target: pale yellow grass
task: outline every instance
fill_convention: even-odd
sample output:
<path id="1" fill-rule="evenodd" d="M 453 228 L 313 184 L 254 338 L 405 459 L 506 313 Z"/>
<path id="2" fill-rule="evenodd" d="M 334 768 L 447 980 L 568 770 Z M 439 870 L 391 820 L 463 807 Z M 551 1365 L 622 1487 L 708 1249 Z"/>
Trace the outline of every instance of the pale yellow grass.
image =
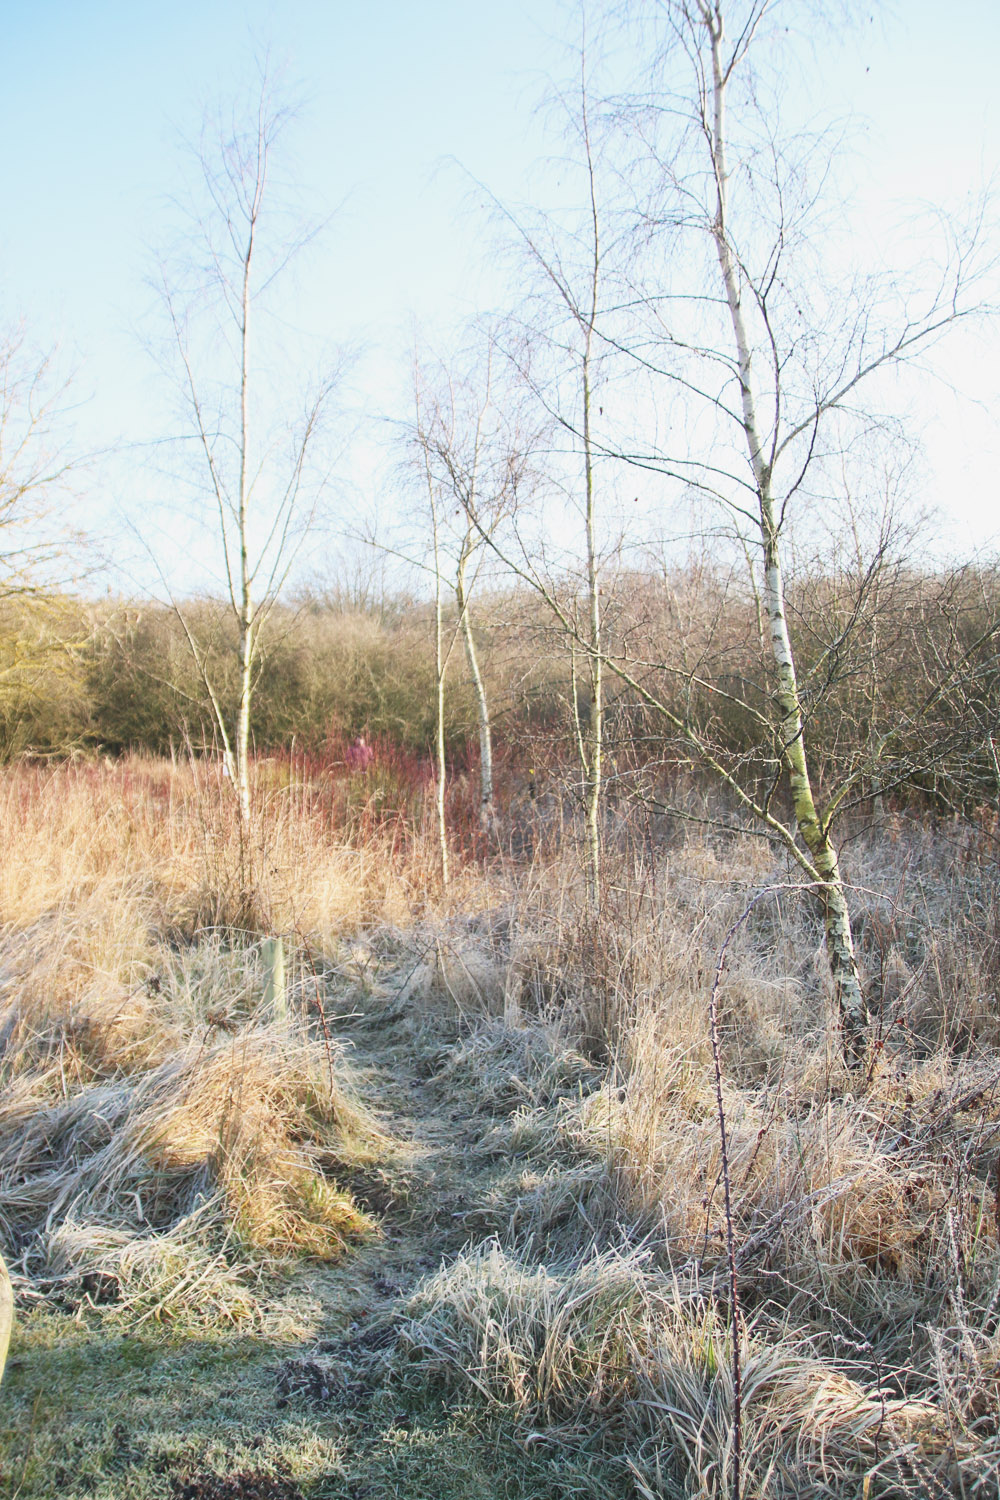
<path id="1" fill-rule="evenodd" d="M 316 790 L 265 777 L 252 839 L 241 846 L 229 792 L 213 767 L 130 761 L 111 767 L 12 768 L 0 783 L 0 919 L 0 1235 L 42 1291 L 79 1298 L 112 1292 L 134 1317 L 253 1315 L 256 1273 L 291 1249 L 327 1258 L 373 1228 L 343 1189 L 352 1172 L 394 1152 L 340 1049 L 328 1046 L 317 1002 L 335 997 L 404 1022 L 433 1074 L 442 1108 L 479 1120 L 482 1157 L 510 1156 L 509 1180 L 466 1221 L 502 1238 L 470 1249 L 413 1295 L 396 1330 L 402 1376 L 452 1384 L 569 1443 L 596 1430 L 627 1466 L 638 1496 L 724 1495 L 733 1474 L 732 1336 L 720 1140 L 706 1003 L 721 946 L 757 891 L 773 886 L 733 937 L 718 1000 L 738 1282 L 743 1303 L 745 1495 L 902 1495 L 989 1494 L 1000 1466 L 1000 1254 L 995 1193 L 1000 1131 L 994 867 L 973 864 L 923 829 L 857 845 L 849 852 L 862 967 L 881 1014 L 872 1076 L 852 1076 L 841 1063 L 816 911 L 765 843 L 744 835 L 693 835 L 638 855 L 608 839 L 604 901 L 593 911 L 571 846 L 519 863 L 460 869 L 448 894 L 438 889 L 434 848 L 420 833 L 355 836 L 329 823 Z M 265 1014 L 260 936 L 275 931 L 290 941 L 290 1020 Z"/>
<path id="2" fill-rule="evenodd" d="M 12 767 L 0 783 L 0 834 L 6 853 L 0 872 L 0 1231 L 8 1254 L 57 1292 L 108 1285 L 143 1315 L 215 1310 L 241 1317 L 255 1302 L 249 1285 L 263 1261 L 297 1252 L 328 1258 L 376 1228 L 337 1181 L 392 1147 L 354 1090 L 343 1050 L 315 1024 L 323 983 L 313 967 L 367 908 L 392 908 L 393 874 L 358 884 L 359 852 L 321 832 L 319 817 L 297 821 L 290 807 L 274 806 L 250 850 L 242 849 L 227 789 L 209 767 L 132 761 L 113 766 Z M 249 921 L 289 934 L 290 1017 L 279 1021 L 262 1011 L 264 976 L 256 931 Z"/>
<path id="3" fill-rule="evenodd" d="M 327 942 L 365 922 L 406 920 L 433 884 L 433 855 L 415 838 L 400 853 L 398 836 L 355 845 L 342 829 L 327 825 L 317 798 L 309 799 L 296 787 L 260 789 L 251 836 L 241 841 L 232 794 L 215 764 L 184 761 L 175 764 L 134 758 L 108 766 L 73 762 L 48 769 L 24 765 L 7 768 L 0 784 L 0 831 L 6 855 L 0 867 L 0 922 L 20 928 L 61 911 L 76 911 L 88 900 L 106 911 L 120 903 L 141 903 L 143 916 L 159 930 L 189 934 L 207 925 L 263 925 L 273 930 L 302 932 L 312 941 Z"/>

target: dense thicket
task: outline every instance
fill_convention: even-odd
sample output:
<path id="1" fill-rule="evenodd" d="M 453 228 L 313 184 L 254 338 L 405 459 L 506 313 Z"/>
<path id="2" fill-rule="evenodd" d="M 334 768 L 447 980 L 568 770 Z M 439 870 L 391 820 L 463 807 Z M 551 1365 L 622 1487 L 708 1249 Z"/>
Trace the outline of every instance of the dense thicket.
<path id="1" fill-rule="evenodd" d="M 22 752 L 51 755 L 82 749 L 114 754 L 133 749 L 161 753 L 190 744 L 197 752 L 215 745 L 215 724 L 203 678 L 176 612 L 157 604 L 96 605 L 75 601 L 37 600 L 6 611 L 0 626 L 0 660 L 3 672 L 0 705 L 0 748 L 6 758 Z M 419 750 L 433 734 L 433 665 L 419 609 L 400 616 L 312 607 L 273 611 L 264 634 L 254 698 L 253 735 L 258 750 L 273 750 L 292 743 L 316 747 L 331 733 L 369 731 Z M 230 713 L 238 692 L 238 660 L 231 612 L 206 599 L 187 604 L 184 612 L 224 711 Z M 468 709 L 460 693 L 455 695 L 451 736 L 463 737 Z"/>
<path id="2" fill-rule="evenodd" d="M 899 567 L 879 574 L 801 576 L 789 599 L 802 669 L 802 693 L 814 734 L 818 774 L 827 788 L 843 787 L 845 802 L 919 791 L 945 806 L 995 796 L 1000 778 L 992 741 L 1000 728 L 1000 576 L 988 569 L 923 574 Z M 158 604 L 91 603 L 49 596 L 6 602 L 0 615 L 0 754 L 62 755 L 77 750 L 114 755 L 129 750 L 211 749 L 216 734 L 204 683 L 176 613 Z M 320 747 L 365 730 L 418 754 L 430 749 L 434 732 L 434 665 L 431 608 L 409 599 L 364 606 L 313 597 L 272 613 L 262 644 L 252 728 L 257 751 Z M 623 576 L 607 605 L 608 651 L 685 719 L 764 796 L 781 754 L 763 709 L 774 684 L 762 676 L 758 603 L 740 575 L 691 564 L 668 573 Z M 500 738 L 532 758 L 571 759 L 571 671 L 565 642 L 537 601 L 515 594 L 484 599 L 478 605 L 483 664 Z M 656 772 L 691 760 L 691 748 L 628 690 L 615 691 L 613 675 L 607 725 L 614 776 L 656 794 Z M 231 613 L 207 599 L 184 610 L 227 711 L 238 691 Z M 447 700 L 447 736 L 454 752 L 475 736 L 475 714 L 463 653 L 454 649 Z"/>

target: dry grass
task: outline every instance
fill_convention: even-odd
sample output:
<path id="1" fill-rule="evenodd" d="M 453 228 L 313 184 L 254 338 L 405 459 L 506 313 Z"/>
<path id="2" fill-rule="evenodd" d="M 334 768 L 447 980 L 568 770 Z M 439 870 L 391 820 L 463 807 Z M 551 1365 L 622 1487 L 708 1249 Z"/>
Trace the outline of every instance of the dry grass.
<path id="1" fill-rule="evenodd" d="M 988 858 L 955 860 L 954 830 L 896 827 L 893 838 L 857 846 L 852 869 L 870 989 L 906 964 L 903 982 L 881 984 L 880 1054 L 867 1086 L 844 1071 L 831 1036 L 828 989 L 814 916 L 803 897 L 785 889 L 753 915 L 734 943 L 722 994 L 724 1073 L 741 1297 L 748 1312 L 746 1446 L 753 1459 L 743 1494 L 918 1494 L 989 1494 L 1000 1472 L 1000 1220 L 997 1205 L 1000 1098 L 993 904 L 981 892 L 996 873 Z M 589 1402 L 634 1457 L 637 1494 L 726 1494 L 731 1472 L 731 1398 L 719 1393 L 730 1378 L 721 1161 L 705 1002 L 717 951 L 755 886 L 788 887 L 789 872 L 773 868 L 759 842 L 716 844 L 690 841 L 664 853 L 654 871 L 618 875 L 599 920 L 587 914 L 577 880 L 555 865 L 533 871 L 506 912 L 507 1025 L 531 1046 L 511 1089 L 507 1062 L 516 1049 L 485 1027 L 453 1053 L 451 1067 L 471 1069 L 483 1098 L 521 1097 L 505 1134 L 509 1148 L 552 1165 L 521 1173 L 519 1198 L 499 1244 L 447 1269 L 415 1299 L 403 1340 L 425 1371 L 522 1410 L 526 1423 L 588 1427 Z M 601 1063 L 605 1079 L 569 1109 L 538 1109 L 539 1028 L 568 1059 L 574 1043 Z M 655 1313 L 616 1303 L 612 1291 L 634 1244 L 656 1247 L 656 1265 L 645 1270 Z M 715 1384 L 693 1376 L 678 1348 L 697 1348 Z M 636 1418 L 644 1409 L 670 1430 L 663 1440 Z M 623 1320 L 631 1328 L 627 1377 L 621 1373 Z M 544 1272 L 531 1260 L 542 1245 L 558 1260 Z M 577 1145 L 577 1164 L 560 1170 L 568 1139 Z M 590 1239 L 599 1247 L 584 1261 L 576 1248 Z"/>
<path id="2" fill-rule="evenodd" d="M 994 850 L 960 828 L 894 824 L 846 851 L 868 988 L 879 1004 L 880 1053 L 869 1082 L 850 1077 L 839 1061 L 815 913 L 760 839 L 663 831 L 636 854 L 624 839 L 608 851 L 607 897 L 599 915 L 588 909 L 577 862 L 542 829 L 531 861 L 464 867 L 446 899 L 435 887 L 435 852 L 421 829 L 366 816 L 336 823 L 325 791 L 262 767 L 254 848 L 241 848 L 224 787 L 207 766 L 126 762 L 114 767 L 11 768 L 0 785 L 0 1211 L 0 1233 L 23 1296 L 73 1308 L 107 1305 L 129 1327 L 166 1319 L 221 1325 L 257 1317 L 266 1272 L 293 1254 L 331 1260 L 379 1229 L 346 1190 L 360 1169 L 380 1169 L 398 1149 L 375 1113 L 381 1103 L 338 1042 L 337 1016 L 359 1011 L 371 1030 L 370 1063 L 384 1028 L 403 1025 L 442 1138 L 468 1157 L 467 1247 L 391 1313 L 392 1378 L 412 1399 L 443 1386 L 482 1406 L 532 1445 L 594 1445 L 633 1496 L 724 1496 L 733 1465 L 732 1319 L 727 1292 L 721 1163 L 705 1001 L 719 950 L 753 891 L 773 887 L 734 938 L 719 1003 L 738 1268 L 743 1310 L 745 1496 L 991 1495 L 1000 1473 L 1000 1259 L 996 1161 L 1000 1150 L 1000 904 Z M 294 955 L 288 1020 L 265 1013 L 259 935 L 285 932 Z"/>
<path id="3" fill-rule="evenodd" d="M 0 956 L 0 1228 L 8 1256 L 61 1299 L 115 1300 L 138 1315 L 248 1316 L 254 1309 L 253 1282 L 261 1263 L 293 1254 L 332 1258 L 376 1226 L 337 1185 L 338 1177 L 390 1150 L 388 1140 L 354 1093 L 343 1051 L 310 1021 L 311 992 L 319 989 L 308 968 L 293 975 L 291 1019 L 281 1025 L 262 1013 L 263 975 L 255 932 L 219 924 L 247 908 L 236 833 L 220 787 L 207 786 L 205 767 L 172 768 L 140 762 L 109 770 L 87 766 L 10 770 L 3 784 L 0 823 L 7 856 L 3 865 Z M 296 926 L 308 905 L 301 891 L 314 876 L 310 899 L 323 903 L 324 923 L 309 933 L 318 951 L 376 895 L 351 883 L 346 870 L 358 857 L 327 837 L 308 864 L 302 842 L 316 828 L 301 828 L 286 811 L 263 824 L 267 839 L 254 854 L 272 862 L 266 903 Z"/>
<path id="4" fill-rule="evenodd" d="M 32 1046 L 4 1058 L 7 1080 L 0 1109 L 0 1205 L 5 1243 L 21 1266 L 65 1295 L 69 1284 L 107 1296 L 110 1289 L 131 1301 L 137 1291 L 143 1316 L 155 1295 L 157 1314 L 214 1303 L 229 1317 L 251 1305 L 229 1262 L 246 1262 L 249 1276 L 262 1259 L 299 1254 L 336 1258 L 350 1241 L 374 1232 L 374 1224 L 336 1184 L 337 1175 L 375 1157 L 388 1144 L 365 1111 L 353 1099 L 338 1058 L 331 1072 L 322 1048 L 295 1029 L 270 1025 L 243 1027 L 232 1035 L 190 1037 L 155 1066 L 136 1066 L 134 1049 L 128 1056 L 129 1070 L 102 1081 L 80 1081 L 79 1059 L 72 1083 L 65 1059 L 73 1040 L 32 1038 Z"/>
<path id="5" fill-rule="evenodd" d="M 24 765 L 7 768 L 0 786 L 0 824 L 9 838 L 6 861 L 0 871 L 0 910 L 4 922 L 23 928 L 35 920 L 73 913 L 88 902 L 103 910 L 122 900 L 152 918 L 157 931 L 188 937 L 207 927 L 234 927 L 306 932 L 326 943 L 371 921 L 408 921 L 425 903 L 435 856 L 421 833 L 395 819 L 367 822 L 360 840 L 332 819 L 327 779 L 300 786 L 262 764 L 255 793 L 258 809 L 253 838 L 242 845 L 231 794 L 216 764 L 185 761 L 174 764 L 135 758 L 114 764 L 68 763 L 45 769 Z"/>
<path id="6" fill-rule="evenodd" d="M 732 1480 L 734 1431 L 731 1326 L 718 1307 L 713 1289 L 657 1272 L 648 1251 L 594 1253 L 565 1268 L 548 1269 L 516 1260 L 495 1243 L 487 1243 L 443 1270 L 410 1299 L 398 1354 L 404 1380 L 413 1366 L 422 1380 L 476 1391 L 532 1425 L 558 1426 L 562 1442 L 578 1441 L 598 1426 L 608 1442 L 623 1449 L 639 1493 L 658 1497 L 727 1494 Z M 947 1448 L 946 1425 L 933 1402 L 870 1393 L 861 1383 L 811 1353 L 807 1340 L 762 1321 L 743 1330 L 744 1495 L 787 1496 L 824 1493 L 854 1497 L 875 1480 L 875 1493 L 899 1492 L 915 1474 L 929 1474 Z"/>

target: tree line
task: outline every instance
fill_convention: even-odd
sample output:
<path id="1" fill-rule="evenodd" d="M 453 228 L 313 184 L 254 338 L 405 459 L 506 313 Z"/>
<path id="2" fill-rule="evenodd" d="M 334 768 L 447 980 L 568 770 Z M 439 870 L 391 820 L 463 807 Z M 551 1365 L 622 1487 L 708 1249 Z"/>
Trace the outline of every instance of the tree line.
<path id="1" fill-rule="evenodd" d="M 867 817 L 904 805 L 968 815 L 1000 794 L 995 727 L 1000 717 L 1000 569 L 967 566 L 930 572 L 887 562 L 879 579 L 867 573 L 801 577 L 789 591 L 789 611 L 801 647 L 802 703 L 816 746 L 815 777 L 823 796 L 841 792 L 843 810 Z M 653 690 L 715 756 L 739 768 L 752 797 L 788 808 L 776 779 L 774 748 L 759 711 L 769 686 L 759 675 L 759 604 L 737 571 L 721 571 L 704 559 L 658 572 L 621 572 L 603 600 L 607 649 L 621 655 L 643 692 L 616 682 L 605 706 L 607 772 L 618 791 L 669 811 L 671 776 L 701 768 L 690 741 L 647 702 Z M 183 752 L 219 754 L 213 710 L 175 611 L 157 601 L 96 603 L 43 594 L 0 605 L 0 753 L 4 757 Z M 333 588 L 276 608 L 264 633 L 252 695 L 251 746 L 256 754 L 339 747 L 360 733 L 429 759 L 437 746 L 435 614 L 432 602 L 384 594 L 360 608 Z M 524 586 L 478 597 L 477 632 L 482 695 L 505 757 L 494 788 L 498 809 L 523 792 L 528 765 L 536 759 L 586 802 L 574 721 L 589 712 L 590 682 L 574 678 L 573 659 L 543 602 Z M 235 635 L 226 605 L 206 599 L 187 603 L 187 623 L 216 676 L 223 710 L 232 710 L 240 693 Z M 443 726 L 448 759 L 478 757 L 482 707 L 465 657 L 445 679 Z M 460 611 L 453 599 L 443 618 L 446 628 L 458 629 Z"/>

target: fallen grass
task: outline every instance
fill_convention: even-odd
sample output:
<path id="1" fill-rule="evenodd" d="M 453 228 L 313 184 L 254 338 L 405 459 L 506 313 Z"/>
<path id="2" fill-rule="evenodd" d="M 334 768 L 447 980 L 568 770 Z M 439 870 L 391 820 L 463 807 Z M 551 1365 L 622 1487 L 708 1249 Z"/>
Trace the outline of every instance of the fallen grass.
<path id="1" fill-rule="evenodd" d="M 108 1300 L 113 1292 L 137 1315 L 164 1317 L 183 1308 L 235 1318 L 252 1312 L 253 1300 L 235 1263 L 265 1259 L 300 1254 L 329 1258 L 341 1254 L 350 1241 L 374 1232 L 374 1224 L 336 1184 L 335 1174 L 370 1160 L 388 1143 L 338 1079 L 331 1085 L 322 1049 L 292 1031 L 251 1026 L 215 1042 L 193 1038 L 164 1062 L 116 1078 L 68 1088 L 58 1061 L 14 1075 L 0 1102 L 0 1193 L 6 1246 L 23 1273 L 36 1275 L 64 1296 L 72 1285 Z"/>
<path id="2" fill-rule="evenodd" d="M 332 1258 L 377 1228 L 337 1181 L 392 1148 L 355 1092 L 343 1048 L 314 1023 L 302 965 L 287 1022 L 262 1014 L 263 975 L 255 932 L 213 925 L 191 942 L 182 935 L 205 915 L 205 889 L 213 890 L 214 917 L 241 900 L 231 817 L 199 766 L 173 768 L 137 762 L 110 772 L 87 766 L 12 770 L 3 784 L 2 940 L 0 944 L 0 1223 L 6 1253 L 24 1276 L 61 1299 L 116 1304 L 118 1316 L 234 1320 L 257 1316 L 256 1286 L 262 1266 L 292 1255 Z M 295 870 L 300 849 L 283 846 L 293 824 L 287 818 L 267 831 L 275 849 Z M 277 884 L 275 903 L 293 907 L 297 892 Z"/>
<path id="3" fill-rule="evenodd" d="M 212 1493 L 306 1495 L 723 1497 L 734 1473 L 732 1343 L 718 1134 L 705 1002 L 720 943 L 754 890 L 775 886 L 734 939 L 719 1008 L 743 1326 L 745 1496 L 990 1496 L 1000 1474 L 1000 1255 L 996 1189 L 1000 1118 L 994 853 L 959 830 L 898 824 L 849 848 L 865 976 L 879 1012 L 878 1067 L 863 1088 L 843 1070 L 831 1039 L 827 985 L 815 916 L 758 839 L 665 836 L 654 857 L 609 847 L 607 900 L 595 916 L 574 863 L 543 829 L 530 865 L 465 866 L 446 897 L 415 806 L 406 825 L 363 812 L 363 788 L 352 789 L 350 819 L 331 820 L 329 789 L 263 773 L 255 845 L 241 848 L 224 787 L 211 767 L 131 761 L 112 767 L 11 768 L 0 782 L 0 1108 L 0 1234 L 20 1298 L 20 1324 L 5 1392 L 14 1403 L 4 1483 L 11 1494 L 162 1495 L 158 1474 Z M 291 956 L 288 1016 L 266 1012 L 259 937 L 284 932 Z M 129 1385 L 132 1355 L 156 1367 L 155 1400 L 173 1415 L 168 1432 Z M 90 1341 L 100 1390 L 69 1434 L 60 1425 L 88 1377 L 80 1341 Z M 306 1420 L 312 1371 L 344 1370 Z M 306 1276 L 320 1311 L 305 1318 L 290 1311 Z M 356 1266 L 393 1266 L 375 1297 Z M 211 1403 L 224 1414 L 225 1441 L 212 1448 Z M 223 1349 L 244 1373 L 225 1385 Z M 101 1412 L 123 1401 L 119 1433 Z"/>

